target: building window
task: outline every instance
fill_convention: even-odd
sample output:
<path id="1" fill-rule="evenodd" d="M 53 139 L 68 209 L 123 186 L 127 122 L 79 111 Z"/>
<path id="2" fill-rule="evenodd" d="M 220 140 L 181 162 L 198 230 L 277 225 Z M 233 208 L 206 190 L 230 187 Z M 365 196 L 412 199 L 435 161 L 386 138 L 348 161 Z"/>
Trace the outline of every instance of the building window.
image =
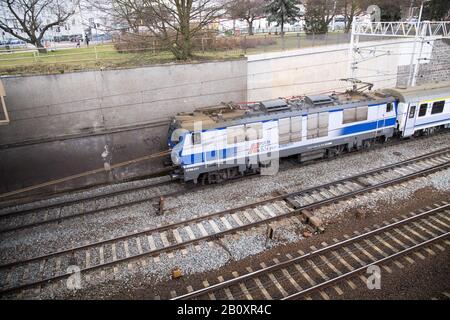
<path id="1" fill-rule="evenodd" d="M 445 103 L 445 101 L 437 101 L 439 102 L 434 102 L 432 106 L 431 114 L 435 114 L 442 113 L 444 109 Z"/>
<path id="2" fill-rule="evenodd" d="M 423 104 L 420 105 L 418 117 L 422 117 L 426 115 L 427 109 L 427 103 Z"/>

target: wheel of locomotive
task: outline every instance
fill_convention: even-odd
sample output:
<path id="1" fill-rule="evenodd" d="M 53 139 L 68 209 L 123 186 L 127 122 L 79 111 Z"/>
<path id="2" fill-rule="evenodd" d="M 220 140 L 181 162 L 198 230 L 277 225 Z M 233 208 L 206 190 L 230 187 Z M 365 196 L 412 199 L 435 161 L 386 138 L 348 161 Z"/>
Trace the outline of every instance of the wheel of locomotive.
<path id="1" fill-rule="evenodd" d="M 229 178 L 229 174 L 228 169 L 222 169 L 224 170 L 220 170 L 212 172 L 202 174 L 200 178 L 200 181 L 202 185 L 211 184 L 221 183 Z"/>
<path id="2" fill-rule="evenodd" d="M 238 168 L 236 167 L 232 168 L 227 169 L 227 179 L 231 179 L 237 177 L 239 174 Z"/>
<path id="3" fill-rule="evenodd" d="M 363 149 L 369 149 L 373 146 L 374 142 L 374 140 L 372 139 L 366 139 L 368 140 L 364 140 L 363 143 Z"/>
<path id="4" fill-rule="evenodd" d="M 204 173 L 200 175 L 199 180 L 201 184 L 201 185 L 205 185 L 208 184 L 208 173 Z"/>
<path id="5" fill-rule="evenodd" d="M 342 154 L 345 150 L 345 146 L 343 145 L 338 145 L 338 146 L 331 148 L 327 149 L 326 157 L 327 156 L 329 158 L 337 157 Z"/>

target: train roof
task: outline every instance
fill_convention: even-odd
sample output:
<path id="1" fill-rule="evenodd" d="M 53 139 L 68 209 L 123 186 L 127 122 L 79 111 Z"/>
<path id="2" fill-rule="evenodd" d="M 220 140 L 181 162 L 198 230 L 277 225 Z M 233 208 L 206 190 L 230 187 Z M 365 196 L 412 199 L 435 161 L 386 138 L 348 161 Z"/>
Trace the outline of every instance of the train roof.
<path id="1" fill-rule="evenodd" d="M 178 127 L 191 131 L 199 130 L 199 128 L 195 128 L 195 123 L 201 123 L 201 129 L 205 130 L 243 124 L 250 122 L 255 122 L 302 115 L 310 113 L 323 112 L 329 111 L 337 108 L 342 109 L 392 101 L 396 100 L 392 96 L 379 91 L 372 92 L 355 92 L 335 93 L 328 95 L 311 95 L 303 97 L 295 97 L 288 99 L 282 98 L 264 101 L 258 103 L 246 104 L 223 103 L 219 105 L 201 108 L 197 109 L 192 112 L 187 112 L 179 113 L 173 118 Z"/>
<path id="2" fill-rule="evenodd" d="M 437 82 L 416 86 L 412 87 L 398 88 L 388 89 L 384 89 L 383 92 L 394 96 L 401 102 L 416 102 L 420 100 L 429 100 L 447 97 L 450 91 L 450 81 L 443 82 Z"/>

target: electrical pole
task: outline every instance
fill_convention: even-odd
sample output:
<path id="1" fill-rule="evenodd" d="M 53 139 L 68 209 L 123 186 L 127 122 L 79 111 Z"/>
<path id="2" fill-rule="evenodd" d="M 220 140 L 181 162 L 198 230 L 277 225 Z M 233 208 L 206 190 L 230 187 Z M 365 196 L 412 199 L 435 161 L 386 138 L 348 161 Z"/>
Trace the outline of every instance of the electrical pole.
<path id="1" fill-rule="evenodd" d="M 409 70 L 408 85 L 410 86 L 414 86 L 416 82 L 416 80 L 419 64 L 419 60 L 422 52 L 423 44 L 423 39 L 422 35 L 419 35 L 419 33 L 421 28 L 420 24 L 423 10 L 424 3 L 431 0 L 423 0 L 421 3 L 418 19 L 416 25 L 416 34 L 414 39 L 413 50 L 411 56 L 410 66 Z M 414 64 L 415 52 L 418 39 L 419 41 L 419 36 L 422 37 L 422 41 L 418 58 L 416 64 Z"/>

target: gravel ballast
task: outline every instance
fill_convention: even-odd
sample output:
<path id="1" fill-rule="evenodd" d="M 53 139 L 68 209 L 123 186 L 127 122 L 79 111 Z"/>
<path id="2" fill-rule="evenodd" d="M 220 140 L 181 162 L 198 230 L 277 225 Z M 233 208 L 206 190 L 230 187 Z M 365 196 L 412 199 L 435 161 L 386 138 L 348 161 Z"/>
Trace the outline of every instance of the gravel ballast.
<path id="1" fill-rule="evenodd" d="M 319 185 L 424 154 L 450 146 L 450 133 L 366 152 L 359 153 L 325 162 L 292 168 L 272 176 L 259 176 L 241 180 L 221 186 L 216 186 L 186 193 L 166 200 L 167 213 L 163 216 L 157 216 L 153 204 L 141 204 L 66 221 L 60 224 L 51 224 L 22 231 L 0 235 L 0 255 L 2 263 L 42 254 L 84 243 L 112 237 L 190 218 L 196 215 L 209 213 L 247 204 L 270 197 L 274 191 L 295 191 Z M 303 226 L 292 223 L 280 223 L 276 225 L 276 238 L 266 245 L 265 227 L 257 228 L 226 237 L 212 246 L 205 243 L 200 244 L 201 249 L 187 248 L 188 254 L 184 255 L 178 250 L 171 259 L 165 254 L 145 267 L 137 267 L 131 271 L 126 268 L 121 268 L 114 278 L 125 286 L 135 287 L 135 282 L 137 278 L 156 283 L 169 279 L 171 268 L 182 265 L 184 274 L 189 274 L 214 270 L 232 261 L 238 260 L 260 253 L 268 248 L 302 240 L 301 231 Z M 402 184 L 405 187 L 393 188 L 394 192 L 375 192 L 368 196 L 331 205 L 316 213 L 327 223 L 331 223 L 351 209 L 362 208 L 376 212 L 380 204 L 392 205 L 400 201 L 407 201 L 416 191 L 426 187 L 445 193 L 450 192 L 450 169 Z M 60 292 L 52 292 L 51 296 L 63 297 L 72 295 L 64 290 Z M 96 294 L 101 298 L 103 289 L 96 286 Z M 40 298 L 50 297 L 45 289 L 41 294 Z M 110 288 L 105 287 L 103 295 L 108 296 Z"/>

